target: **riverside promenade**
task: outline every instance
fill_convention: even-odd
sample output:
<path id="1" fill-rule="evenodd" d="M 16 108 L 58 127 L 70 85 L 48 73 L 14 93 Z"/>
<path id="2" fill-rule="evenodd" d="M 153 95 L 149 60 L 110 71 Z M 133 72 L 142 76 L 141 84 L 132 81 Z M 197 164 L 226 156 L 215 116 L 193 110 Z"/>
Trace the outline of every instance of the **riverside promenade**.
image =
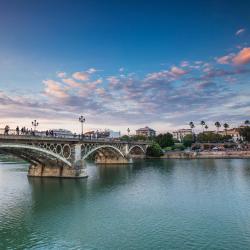
<path id="1" fill-rule="evenodd" d="M 160 158 L 169 159 L 228 159 L 233 159 L 246 158 L 250 158 L 250 150 L 243 151 L 233 150 L 229 150 L 227 151 L 203 151 L 199 152 L 193 151 L 188 152 L 184 151 L 173 151 L 167 152 Z"/>

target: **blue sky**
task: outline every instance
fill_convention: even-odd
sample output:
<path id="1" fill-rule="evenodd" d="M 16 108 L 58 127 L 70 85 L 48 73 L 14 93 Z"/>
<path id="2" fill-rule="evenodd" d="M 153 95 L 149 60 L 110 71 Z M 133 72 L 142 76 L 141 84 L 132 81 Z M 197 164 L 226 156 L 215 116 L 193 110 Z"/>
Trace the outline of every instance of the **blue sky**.
<path id="1" fill-rule="evenodd" d="M 29 126 L 32 119 L 39 119 L 41 129 L 62 127 L 78 131 L 77 117 L 82 114 L 86 117 L 86 129 L 108 128 L 125 131 L 128 126 L 132 130 L 147 124 L 160 132 L 188 126 L 189 121 L 199 122 L 205 119 L 212 130 L 214 121 L 228 122 L 232 127 L 249 118 L 250 104 L 249 98 L 250 70 L 250 3 L 246 1 L 93 1 L 16 1 L 0 1 L 0 98 L 1 126 L 8 122 L 12 127 L 17 124 Z"/>

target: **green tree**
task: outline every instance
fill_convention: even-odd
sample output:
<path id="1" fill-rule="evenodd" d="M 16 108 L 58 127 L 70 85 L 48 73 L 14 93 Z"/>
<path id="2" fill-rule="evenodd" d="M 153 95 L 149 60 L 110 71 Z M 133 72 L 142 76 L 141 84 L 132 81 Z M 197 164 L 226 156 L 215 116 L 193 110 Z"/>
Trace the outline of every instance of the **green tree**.
<path id="1" fill-rule="evenodd" d="M 244 124 L 248 126 L 250 123 L 250 121 L 249 120 L 245 120 Z"/>
<path id="2" fill-rule="evenodd" d="M 229 135 L 223 136 L 217 133 L 212 132 L 208 132 L 206 133 L 199 133 L 197 136 L 197 141 L 201 143 L 209 143 L 224 142 L 228 141 L 233 138 Z"/>
<path id="3" fill-rule="evenodd" d="M 154 157 L 159 157 L 163 155 L 163 152 L 159 144 L 157 143 L 153 143 L 152 145 L 147 148 L 147 152 L 145 153 L 149 156 Z"/>
<path id="4" fill-rule="evenodd" d="M 167 147 L 172 146 L 174 145 L 174 141 L 173 136 L 171 133 L 167 133 L 163 134 L 160 134 L 155 137 L 155 142 L 156 142 L 163 148 Z"/>
<path id="5" fill-rule="evenodd" d="M 192 134 L 187 134 L 189 135 L 185 135 L 183 139 L 183 145 L 186 147 L 191 147 L 192 143 L 194 143 L 194 138 Z"/>
<path id="6" fill-rule="evenodd" d="M 250 142 L 250 127 L 248 126 L 243 128 L 240 128 L 239 132 L 240 134 L 240 136 L 242 136 L 245 141 Z"/>
<path id="7" fill-rule="evenodd" d="M 120 140 L 123 141 L 130 141 L 131 139 L 128 135 L 124 135 L 120 137 Z"/>

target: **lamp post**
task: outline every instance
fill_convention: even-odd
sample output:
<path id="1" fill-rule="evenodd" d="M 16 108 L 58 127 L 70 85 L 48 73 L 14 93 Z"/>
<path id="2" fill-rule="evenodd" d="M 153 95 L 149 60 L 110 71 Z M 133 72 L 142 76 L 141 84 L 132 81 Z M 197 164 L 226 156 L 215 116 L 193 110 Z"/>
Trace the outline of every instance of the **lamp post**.
<path id="1" fill-rule="evenodd" d="M 128 127 L 127 132 L 128 132 L 128 136 L 129 136 L 130 130 Z"/>
<path id="2" fill-rule="evenodd" d="M 85 122 L 85 118 L 82 116 L 79 117 L 79 121 L 81 124 L 81 138 L 83 138 L 83 123 Z"/>
<path id="3" fill-rule="evenodd" d="M 34 126 L 34 133 L 36 131 L 36 127 L 40 124 L 36 121 L 38 120 L 34 120 L 33 122 L 32 120 L 32 126 Z"/>

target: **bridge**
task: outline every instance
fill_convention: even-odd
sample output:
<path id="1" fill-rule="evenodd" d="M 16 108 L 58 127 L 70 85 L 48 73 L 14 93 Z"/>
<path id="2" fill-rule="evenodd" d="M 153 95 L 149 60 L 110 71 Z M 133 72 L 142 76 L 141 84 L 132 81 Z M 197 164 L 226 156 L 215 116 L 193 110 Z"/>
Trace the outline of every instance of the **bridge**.
<path id="1" fill-rule="evenodd" d="M 145 156 L 147 148 L 150 144 L 150 142 L 128 142 L 112 139 L 101 139 L 91 140 L 75 138 L 62 138 L 56 137 L 16 135 L 0 135 L 0 153 L 13 155 L 30 163 L 28 174 L 28 176 L 49 177 L 55 177 L 76 178 L 87 177 L 87 174 L 85 160 L 89 158 L 93 159 L 98 164 L 127 164 L 132 162 L 135 155 Z"/>

